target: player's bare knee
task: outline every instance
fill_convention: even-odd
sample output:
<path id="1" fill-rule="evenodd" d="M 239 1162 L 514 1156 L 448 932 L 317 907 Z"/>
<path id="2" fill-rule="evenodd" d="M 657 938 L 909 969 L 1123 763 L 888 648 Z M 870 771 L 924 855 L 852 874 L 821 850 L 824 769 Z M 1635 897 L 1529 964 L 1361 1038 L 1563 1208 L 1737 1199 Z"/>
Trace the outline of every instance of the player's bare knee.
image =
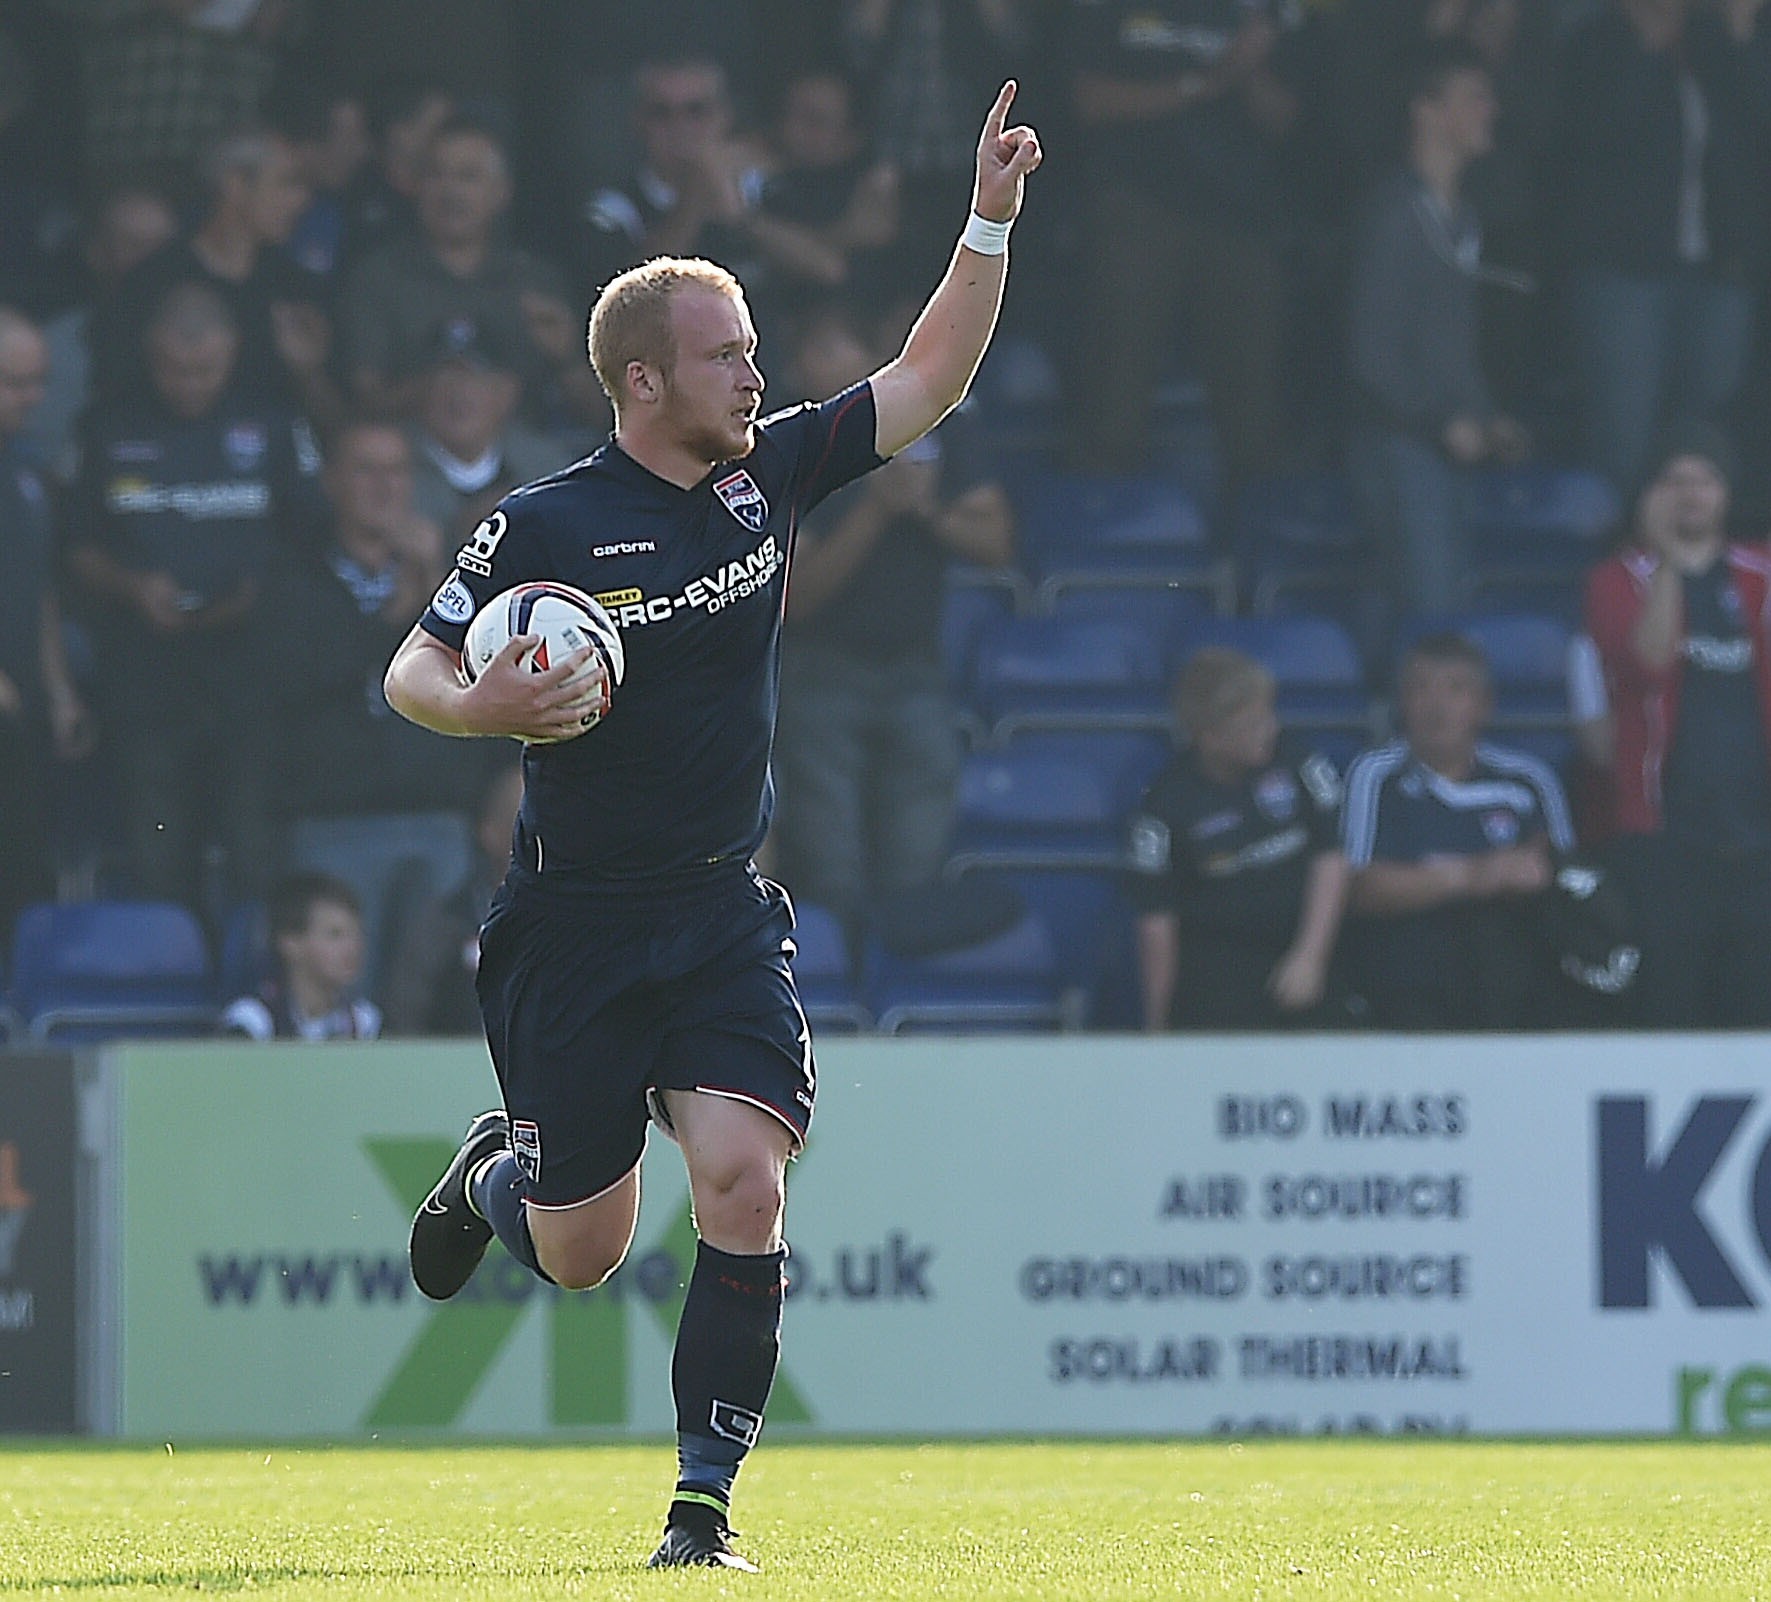
<path id="1" fill-rule="evenodd" d="M 626 1257 L 625 1244 L 613 1252 L 602 1242 L 571 1242 L 549 1248 L 536 1247 L 538 1260 L 551 1279 L 563 1289 L 578 1291 L 595 1289 L 608 1280 Z"/>
<path id="2" fill-rule="evenodd" d="M 782 1175 L 772 1164 L 758 1162 L 705 1176 L 696 1188 L 696 1213 L 701 1232 L 717 1244 L 728 1243 L 739 1249 L 758 1252 L 770 1249 L 779 1233 L 785 1199 Z"/>

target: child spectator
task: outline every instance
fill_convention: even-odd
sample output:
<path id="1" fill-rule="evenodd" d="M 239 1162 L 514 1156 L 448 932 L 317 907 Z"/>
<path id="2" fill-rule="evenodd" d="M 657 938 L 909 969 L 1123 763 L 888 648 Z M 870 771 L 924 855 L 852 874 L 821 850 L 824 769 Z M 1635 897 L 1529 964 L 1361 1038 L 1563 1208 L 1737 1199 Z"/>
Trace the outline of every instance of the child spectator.
<path id="1" fill-rule="evenodd" d="M 1175 720 L 1188 745 L 1147 789 L 1129 830 L 1130 897 L 1138 912 L 1137 941 L 1146 1030 L 1314 1028 L 1351 1020 L 1347 1000 L 1330 978 L 1330 964 L 1347 897 L 1348 870 L 1335 836 L 1341 785 L 1331 762 L 1316 753 L 1280 751 L 1273 676 L 1261 664 L 1234 650 L 1207 647 L 1194 654 L 1174 686 Z"/>
<path id="2" fill-rule="evenodd" d="M 374 1004 L 354 996 L 364 966 L 365 944 L 359 906 L 355 893 L 341 880 L 314 872 L 289 876 L 276 887 L 270 902 L 270 926 L 275 972 L 255 993 L 237 998 L 223 1010 L 220 1033 L 257 1040 L 298 1039 L 309 1041 L 377 1038 L 382 1023 Z"/>

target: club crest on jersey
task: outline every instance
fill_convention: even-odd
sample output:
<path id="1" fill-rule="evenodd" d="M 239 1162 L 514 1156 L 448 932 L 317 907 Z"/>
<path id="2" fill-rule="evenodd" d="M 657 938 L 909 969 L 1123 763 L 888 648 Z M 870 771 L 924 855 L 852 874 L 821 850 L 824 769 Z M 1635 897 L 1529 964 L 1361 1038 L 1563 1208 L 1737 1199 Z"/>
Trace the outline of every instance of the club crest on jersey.
<path id="1" fill-rule="evenodd" d="M 1255 784 L 1254 795 L 1257 806 L 1264 815 L 1274 822 L 1284 822 L 1290 819 L 1295 811 L 1298 797 L 1297 787 L 1289 775 L 1280 769 L 1263 775 Z"/>
<path id="2" fill-rule="evenodd" d="M 1520 831 L 1520 819 L 1514 812 L 1504 809 L 1491 809 L 1483 814 L 1481 821 L 1484 834 L 1491 845 L 1500 847 L 1512 844 L 1517 841 Z"/>
<path id="3" fill-rule="evenodd" d="M 541 1141 L 538 1124 L 527 1120 L 514 1120 L 510 1127 L 511 1150 L 513 1158 L 520 1172 L 532 1183 L 539 1182 L 542 1164 Z"/>
<path id="4" fill-rule="evenodd" d="M 229 427 L 224 436 L 224 452 L 233 470 L 247 473 L 257 466 L 264 456 L 268 447 L 267 432 L 261 425 L 243 422 Z"/>
<path id="5" fill-rule="evenodd" d="M 734 517 L 754 532 L 761 533 L 767 525 L 769 514 L 768 502 L 747 471 L 740 470 L 716 482 L 712 488 Z"/>

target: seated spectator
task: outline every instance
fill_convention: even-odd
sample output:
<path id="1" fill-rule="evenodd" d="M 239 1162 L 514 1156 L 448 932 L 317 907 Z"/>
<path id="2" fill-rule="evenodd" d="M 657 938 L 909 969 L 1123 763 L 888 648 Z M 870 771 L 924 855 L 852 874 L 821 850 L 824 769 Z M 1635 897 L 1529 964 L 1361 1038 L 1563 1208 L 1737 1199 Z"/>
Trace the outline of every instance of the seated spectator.
<path id="1" fill-rule="evenodd" d="M 273 572 L 267 587 L 263 648 L 269 661 L 301 666 L 283 674 L 269 692 L 275 748 L 275 801 L 293 865 L 330 872 L 352 885 L 361 901 L 371 983 L 378 981 L 390 907 L 454 887 L 471 866 L 466 812 L 476 780 L 454 743 L 393 714 L 382 692 L 382 677 L 395 648 L 442 578 L 445 555 L 438 531 L 413 510 L 411 449 L 397 424 L 357 419 L 340 432 L 328 454 L 323 476 L 330 527 L 314 548 L 292 552 Z"/>
<path id="2" fill-rule="evenodd" d="M 1733 448 L 1717 431 L 1693 424 L 1668 434 L 1660 443 L 1641 502 L 1665 504 L 1637 515 L 1638 543 L 1597 567 L 1589 580 L 1585 621 L 1603 662 L 1615 730 L 1612 860 L 1634 912 L 1643 953 L 1639 990 L 1643 1023 L 1661 1028 L 1762 1027 L 1771 1022 L 1771 626 L 1771 564 L 1762 547 L 1729 542 L 1726 522 L 1733 469 Z"/>
<path id="3" fill-rule="evenodd" d="M 1740 388 L 1754 340 L 1756 289 L 1766 262 L 1767 203 L 1763 159 L 1771 99 L 1756 4 L 1708 6 L 1688 0 L 1606 0 L 1572 35 L 1564 51 L 1558 98 L 1562 116 L 1553 145 L 1560 157 L 1555 211 L 1569 273 L 1567 300 L 1582 426 L 1589 462 L 1626 493 L 1640 482 L 1645 460 L 1660 430 L 1686 419 L 1716 420 Z"/>
<path id="4" fill-rule="evenodd" d="M 414 503 L 418 513 L 440 527 L 446 548 L 454 551 L 509 490 L 566 466 L 575 455 L 569 447 L 517 420 L 522 391 L 514 361 L 480 339 L 477 330 L 459 324 L 441 328 L 420 385 L 417 417 L 410 428 L 414 474 Z"/>
<path id="5" fill-rule="evenodd" d="M 67 662 L 55 583 L 50 495 L 34 459 L 19 443 L 33 407 L 43 392 L 48 363 L 47 344 L 31 320 L 11 308 L 0 307 L 0 556 L 7 578 L 0 590 L 0 944 L 5 942 L 19 909 L 30 902 L 49 898 L 55 890 L 51 824 L 56 792 L 53 762 L 83 756 L 91 738 L 88 717 Z"/>
<path id="6" fill-rule="evenodd" d="M 801 530 L 786 600 L 780 720 L 774 752 L 780 795 L 775 839 L 790 889 L 856 923 L 881 897 L 916 892 L 936 882 L 949 847 L 960 761 L 959 738 L 941 656 L 940 632 L 946 569 L 955 559 L 998 568 L 1013 560 L 1013 516 L 1000 483 L 956 473 L 963 419 L 951 420 L 864 480 L 824 502 Z M 878 361 L 846 310 L 828 307 L 807 321 L 794 351 L 795 376 L 802 394 L 831 395 L 872 371 Z"/>
<path id="7" fill-rule="evenodd" d="M 302 873 L 289 876 L 276 886 L 270 899 L 269 918 L 275 972 L 256 993 L 236 998 L 225 1007 L 219 1022 L 219 1033 L 256 1040 L 292 1039 L 312 1042 L 377 1038 L 382 1019 L 376 1006 L 356 994 L 364 970 L 365 940 L 358 901 L 349 885 L 324 874 Z"/>
<path id="8" fill-rule="evenodd" d="M 279 543 L 292 542 L 310 514 L 318 463 L 305 427 L 274 401 L 232 384 L 240 338 L 229 305 L 211 288 L 184 283 L 168 293 L 148 328 L 149 388 L 94 411 L 86 421 L 70 538 L 72 565 L 99 610 L 93 622 L 107 746 L 118 767 L 118 788 L 135 893 L 180 901 L 209 911 L 260 895 L 269 862 L 262 689 L 268 660 L 258 626 L 264 581 Z M 306 651 L 277 664 L 309 661 Z"/>
<path id="9" fill-rule="evenodd" d="M 50 351 L 49 379 L 44 401 L 30 420 L 29 437 L 41 460 L 64 482 L 74 474 L 76 422 L 92 400 L 93 329 L 102 308 L 132 268 L 171 242 L 178 233 L 177 216 L 169 200 L 156 190 L 126 186 L 103 195 L 94 207 L 83 244 L 84 281 L 74 302 L 45 323 L 42 330 Z"/>
<path id="10" fill-rule="evenodd" d="M 1481 232 L 1475 212 L 1460 192 L 1468 164 L 1490 148 L 1495 102 L 1482 60 L 1466 45 L 1444 42 L 1424 50 L 1412 69 L 1407 166 L 1378 186 L 1368 205 L 1354 271 L 1350 361 L 1362 418 L 1351 449 L 1352 476 L 1395 615 L 1450 612 L 1460 605 L 1470 561 L 1465 523 L 1466 469 L 1485 462 L 1518 460 L 1527 447 L 1524 430 L 1494 406 L 1481 368 L 1478 322 Z"/>
<path id="11" fill-rule="evenodd" d="M 1513 1029 L 1554 1023 L 1558 983 L 1544 924 L 1557 857 L 1574 846 L 1569 809 L 1559 780 L 1544 762 L 1480 740 L 1493 706 L 1487 663 L 1479 648 L 1460 635 L 1436 634 L 1416 640 L 1403 657 L 1398 696 L 1402 738 L 1357 758 L 1348 771 L 1343 836 L 1352 876 L 1349 952 L 1352 982 L 1369 1004 L 1372 1023 L 1391 1029 Z"/>
<path id="12" fill-rule="evenodd" d="M 363 261 L 350 277 L 344 300 L 344 362 L 353 396 L 364 410 L 394 418 L 411 418 L 417 409 L 422 374 L 441 326 L 473 329 L 476 338 L 505 350 L 516 364 L 531 411 L 544 416 L 556 398 L 580 422 L 607 418 L 606 404 L 585 357 L 584 318 L 569 309 L 560 277 L 551 266 L 504 242 L 499 231 L 511 199 L 511 176 L 504 142 L 488 125 L 459 115 L 444 123 L 427 148 L 417 187 L 418 233 L 395 237 Z"/>
<path id="13" fill-rule="evenodd" d="M 95 393 L 104 401 L 136 394 L 145 379 L 143 332 L 168 289 L 183 283 L 202 284 L 227 302 L 240 346 L 234 364 L 238 384 L 304 412 L 324 429 L 342 415 L 341 397 L 327 366 L 333 337 L 325 283 L 295 264 L 282 248 L 309 200 L 293 148 L 281 134 L 250 127 L 227 135 L 206 154 L 202 169 L 208 205 L 194 231 L 169 243 L 131 269 L 95 318 L 92 339 Z"/>
<path id="14" fill-rule="evenodd" d="M 406 919 L 398 935 L 383 991 L 388 1033 L 397 1035 L 478 1036 L 483 1028 L 475 986 L 479 955 L 478 933 L 493 894 L 507 869 L 524 784 L 520 761 L 505 762 L 487 780 L 475 821 L 476 870 L 458 888 L 432 899 Z"/>
<path id="15" fill-rule="evenodd" d="M 699 56 L 648 61 L 635 74 L 634 114 L 641 143 L 641 165 L 626 181 L 597 190 L 587 202 L 584 282 L 598 287 L 633 265 L 659 255 L 704 256 L 726 265 L 749 285 L 761 285 L 766 274 L 748 227 L 763 189 L 763 173 L 754 148 L 734 136 L 732 110 L 725 73 L 717 61 Z"/>
<path id="16" fill-rule="evenodd" d="M 1349 887 L 1347 865 L 1336 836 L 1341 783 L 1328 758 L 1281 746 L 1273 676 L 1260 664 L 1234 650 L 1207 647 L 1194 655 L 1174 685 L 1174 720 L 1187 745 L 1147 789 L 1128 829 L 1129 893 L 1138 914 L 1137 942 L 1145 1029 L 1233 1030 L 1345 1026 L 1353 1016 L 1352 1001 L 1330 969 Z"/>

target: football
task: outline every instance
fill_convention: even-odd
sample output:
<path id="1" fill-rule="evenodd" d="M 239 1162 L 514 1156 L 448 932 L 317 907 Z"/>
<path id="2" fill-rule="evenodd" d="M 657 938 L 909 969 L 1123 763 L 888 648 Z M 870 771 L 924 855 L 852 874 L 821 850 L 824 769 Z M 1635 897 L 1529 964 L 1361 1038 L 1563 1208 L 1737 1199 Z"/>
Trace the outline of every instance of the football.
<path id="1" fill-rule="evenodd" d="M 513 637 L 538 634 L 540 641 L 521 661 L 533 672 L 543 672 L 588 646 L 595 653 L 582 670 L 589 674 L 597 662 L 601 662 L 611 698 L 624 673 L 624 652 L 619 632 L 604 606 L 578 589 L 557 582 L 531 582 L 506 590 L 479 610 L 468 626 L 461 654 L 462 678 L 471 685 Z M 593 714 L 584 721 L 586 730 L 600 721 L 601 714 Z"/>

